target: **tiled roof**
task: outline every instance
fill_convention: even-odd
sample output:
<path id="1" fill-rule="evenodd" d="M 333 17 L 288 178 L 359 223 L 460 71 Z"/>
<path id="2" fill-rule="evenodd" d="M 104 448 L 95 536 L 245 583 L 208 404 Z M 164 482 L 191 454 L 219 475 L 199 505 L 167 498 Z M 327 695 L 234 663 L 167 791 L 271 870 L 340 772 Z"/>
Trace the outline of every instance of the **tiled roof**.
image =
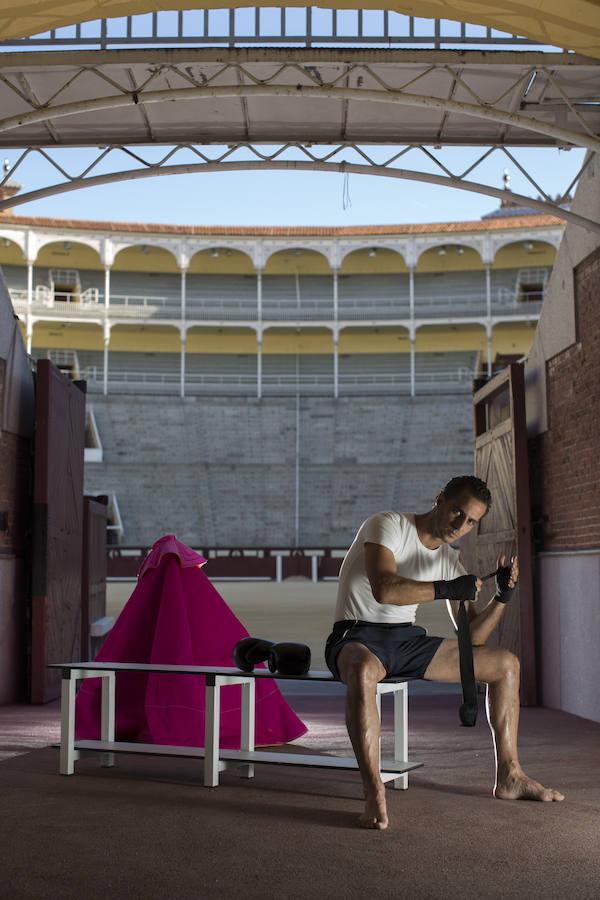
<path id="1" fill-rule="evenodd" d="M 0 218 L 0 225 L 19 225 L 78 230 L 170 235 L 215 235 L 231 237 L 325 237 L 414 235 L 495 231 L 519 228 L 527 229 L 565 225 L 564 221 L 554 216 L 541 214 L 460 222 L 392 225 L 338 226 L 304 226 L 290 227 L 268 226 L 197 226 L 63 219 L 39 217 L 22 217 L 4 213 Z"/>

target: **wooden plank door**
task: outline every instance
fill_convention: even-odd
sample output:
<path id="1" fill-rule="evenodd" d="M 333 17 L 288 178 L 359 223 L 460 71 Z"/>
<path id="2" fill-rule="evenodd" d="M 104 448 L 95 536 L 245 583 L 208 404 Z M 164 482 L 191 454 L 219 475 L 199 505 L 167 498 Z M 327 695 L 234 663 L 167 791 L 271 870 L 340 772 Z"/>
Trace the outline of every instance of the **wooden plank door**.
<path id="1" fill-rule="evenodd" d="M 497 554 L 518 555 L 520 572 L 519 581 L 512 600 L 506 607 L 502 619 L 486 644 L 509 649 L 519 657 L 521 664 L 521 701 L 524 706 L 536 705 L 537 701 L 530 510 L 524 379 L 524 365 L 513 363 L 474 394 L 475 446 L 475 475 L 486 482 L 492 494 L 492 507 L 476 529 L 472 531 L 461 550 L 468 571 L 483 575 L 495 570 Z M 488 603 L 494 588 L 484 586 L 477 607 L 478 611 Z"/>
<path id="2" fill-rule="evenodd" d="M 84 496 L 82 574 L 81 655 L 83 660 L 92 659 L 90 643 L 90 625 L 106 615 L 107 537 L 107 509 L 108 497 L 92 497 Z"/>
<path id="3" fill-rule="evenodd" d="M 31 702 L 46 703 L 60 695 L 60 671 L 45 668 L 49 663 L 80 660 L 81 638 L 81 600 L 85 418 L 85 392 L 65 376 L 48 360 L 40 360 L 37 365 L 36 388 L 36 425 L 34 451 L 34 505 L 31 627 Z"/>

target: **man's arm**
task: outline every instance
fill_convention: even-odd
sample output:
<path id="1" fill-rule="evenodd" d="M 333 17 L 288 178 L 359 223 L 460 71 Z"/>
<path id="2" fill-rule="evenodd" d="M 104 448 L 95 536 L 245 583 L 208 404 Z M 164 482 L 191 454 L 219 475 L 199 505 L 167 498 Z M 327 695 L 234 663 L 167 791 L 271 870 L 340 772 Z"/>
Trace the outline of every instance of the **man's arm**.
<path id="1" fill-rule="evenodd" d="M 398 576 L 395 557 L 390 549 L 380 544 L 365 542 L 364 547 L 366 571 L 375 600 L 379 603 L 401 606 L 430 602 L 435 599 L 435 591 L 433 582 L 420 582 Z"/>
<path id="2" fill-rule="evenodd" d="M 467 615 L 472 646 L 483 646 L 502 617 L 504 606 L 493 597 L 489 602 L 478 614 L 475 610 L 473 604 L 466 604 Z M 447 608 L 455 629 L 457 629 L 459 602 L 447 600 Z"/>
<path id="3" fill-rule="evenodd" d="M 467 613 L 470 629 L 471 641 L 474 646 L 483 646 L 502 617 L 506 603 L 500 602 L 495 594 L 485 607 L 478 614 L 472 604 L 467 604 Z M 517 584 L 519 572 L 517 556 L 510 558 L 510 576 L 509 587 L 513 587 Z M 448 611 L 456 631 L 459 602 L 447 600 Z M 506 555 L 499 555 L 497 559 L 497 567 L 504 566 L 507 562 Z"/>

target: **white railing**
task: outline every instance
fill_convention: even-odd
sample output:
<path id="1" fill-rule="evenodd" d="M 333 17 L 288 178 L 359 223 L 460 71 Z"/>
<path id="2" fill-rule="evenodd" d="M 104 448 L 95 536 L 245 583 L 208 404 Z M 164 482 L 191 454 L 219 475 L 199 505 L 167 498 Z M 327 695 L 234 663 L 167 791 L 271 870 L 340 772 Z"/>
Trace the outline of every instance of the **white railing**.
<path id="1" fill-rule="evenodd" d="M 129 385 L 150 384 L 180 385 L 180 372 L 137 372 L 113 370 L 108 369 L 108 383 Z M 262 384 L 268 386 L 292 387 L 320 386 L 333 387 L 333 374 L 319 373 L 301 375 L 291 374 L 262 374 Z M 204 373 L 188 373 L 185 378 L 186 386 L 207 385 L 256 386 L 258 377 L 254 374 Z M 339 385 L 410 385 L 411 378 L 409 372 L 382 373 L 372 373 L 339 374 Z M 473 381 L 476 372 L 469 367 L 464 366 L 448 371 L 416 371 L 416 384 L 439 383 L 465 384 Z M 101 367 L 93 365 L 81 369 L 81 377 L 88 381 L 103 382 L 103 371 Z"/>
<path id="2" fill-rule="evenodd" d="M 30 312 L 40 318 L 49 317 L 89 316 L 143 320 L 160 319 L 181 319 L 180 298 L 154 297 L 143 295 L 112 295 L 108 309 L 104 306 L 102 294 L 95 288 L 90 288 L 78 295 L 56 292 L 53 296 L 47 286 L 36 286 L 31 307 L 27 304 L 27 290 L 11 287 L 10 294 L 16 311 L 20 313 Z M 447 316 L 486 316 L 486 294 L 446 295 L 415 297 L 415 317 Z M 369 297 L 341 300 L 338 306 L 338 319 L 366 320 L 410 317 L 408 300 L 403 297 L 397 299 Z M 214 319 L 244 321 L 256 321 L 258 317 L 257 307 L 250 303 L 228 300 L 196 300 L 188 298 L 186 302 L 186 320 Z M 294 301 L 263 302 L 262 319 L 282 321 L 320 319 L 333 320 L 333 300 L 305 300 L 300 307 Z M 508 314 L 527 312 L 536 314 L 541 306 L 543 294 L 534 297 L 530 294 L 526 302 L 519 299 L 514 290 L 500 286 L 492 296 L 492 310 Z"/>

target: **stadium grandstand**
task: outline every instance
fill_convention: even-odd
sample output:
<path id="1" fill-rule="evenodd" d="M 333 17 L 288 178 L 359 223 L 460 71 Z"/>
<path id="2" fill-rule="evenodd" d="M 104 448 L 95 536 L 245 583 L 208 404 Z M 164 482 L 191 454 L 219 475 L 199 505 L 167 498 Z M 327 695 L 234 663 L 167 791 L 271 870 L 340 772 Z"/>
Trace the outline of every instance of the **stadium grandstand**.
<path id="1" fill-rule="evenodd" d="M 473 385 L 529 351 L 564 222 L 505 201 L 496 212 L 478 221 L 412 225 L 348 227 L 197 227 L 30 218 L 4 213 L 0 219 L 0 263 L 30 356 L 49 359 L 71 377 L 88 383 L 86 490 L 110 496 L 110 542 L 138 546 L 152 541 L 158 531 L 172 529 L 185 542 L 199 546 L 347 546 L 359 521 L 377 507 L 423 508 L 431 503 L 428 471 L 434 466 L 440 480 L 472 467 L 472 395 Z"/>

